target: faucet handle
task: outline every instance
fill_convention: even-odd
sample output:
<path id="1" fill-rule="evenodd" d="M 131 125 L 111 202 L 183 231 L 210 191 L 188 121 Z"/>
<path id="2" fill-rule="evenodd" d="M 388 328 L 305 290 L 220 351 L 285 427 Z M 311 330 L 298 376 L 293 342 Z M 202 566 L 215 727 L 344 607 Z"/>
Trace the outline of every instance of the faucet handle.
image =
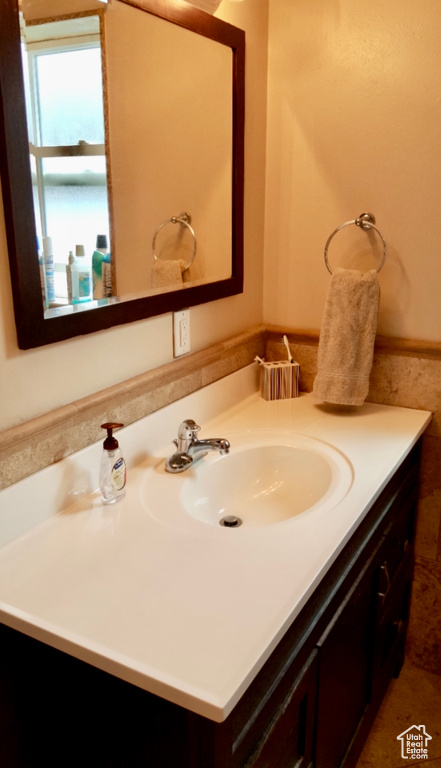
<path id="1" fill-rule="evenodd" d="M 178 438 L 175 443 L 179 451 L 183 452 L 187 451 L 190 444 L 195 439 L 197 434 L 201 428 L 197 425 L 195 421 L 191 419 L 188 419 L 182 422 L 178 430 Z"/>
<path id="2" fill-rule="evenodd" d="M 195 423 L 195 421 L 191 419 L 186 419 L 188 420 L 183 421 L 180 426 L 178 432 L 178 438 L 192 438 L 200 431 L 201 427 Z"/>

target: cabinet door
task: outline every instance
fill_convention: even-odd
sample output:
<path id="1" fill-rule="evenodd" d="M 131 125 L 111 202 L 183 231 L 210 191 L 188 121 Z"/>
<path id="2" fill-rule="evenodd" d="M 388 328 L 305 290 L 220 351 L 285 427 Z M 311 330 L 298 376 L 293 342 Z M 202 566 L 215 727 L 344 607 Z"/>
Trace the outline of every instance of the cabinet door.
<path id="1" fill-rule="evenodd" d="M 364 717 L 369 701 L 373 651 L 375 609 L 373 588 L 374 584 L 374 576 L 370 561 L 349 592 L 318 644 L 319 650 L 319 682 L 317 716 L 316 768 L 336 768 L 341 765 L 348 748 Z"/>
<path id="2" fill-rule="evenodd" d="M 398 677 L 404 658 L 405 643 L 408 620 L 413 568 L 413 561 L 409 556 L 402 564 L 399 572 L 388 588 L 387 603 L 383 604 L 383 591 L 379 596 L 379 603 L 381 600 L 381 608 L 377 625 L 373 677 L 373 701 L 380 703 L 392 677 Z"/>
<path id="3" fill-rule="evenodd" d="M 317 682 L 317 651 L 314 651 L 284 700 L 281 704 L 254 754 L 247 764 L 247 768 L 293 768 L 312 768 L 313 752 L 313 740 Z"/>
<path id="4" fill-rule="evenodd" d="M 373 682 L 373 700 L 380 702 L 392 676 L 398 676 L 404 659 L 404 652 L 409 613 L 409 608 L 413 571 L 413 546 L 417 501 L 417 488 L 414 488 L 387 531 L 379 557 L 377 604 L 377 620 Z"/>

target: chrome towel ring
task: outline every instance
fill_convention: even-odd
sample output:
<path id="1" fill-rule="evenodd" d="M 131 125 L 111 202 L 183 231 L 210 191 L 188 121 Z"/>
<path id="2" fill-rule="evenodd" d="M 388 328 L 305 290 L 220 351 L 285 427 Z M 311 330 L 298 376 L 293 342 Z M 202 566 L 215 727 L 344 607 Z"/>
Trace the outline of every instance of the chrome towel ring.
<path id="1" fill-rule="evenodd" d="M 195 257 L 197 248 L 197 243 L 195 233 L 193 228 L 191 225 L 191 215 L 183 211 L 179 216 L 174 216 L 160 224 L 155 231 L 152 240 L 152 249 L 154 260 L 160 260 L 156 252 L 156 238 L 161 229 L 170 223 L 175 224 L 177 223 L 188 228 L 193 238 L 193 252 L 191 257 L 187 264 L 183 268 L 183 272 L 190 267 Z"/>
<path id="2" fill-rule="evenodd" d="M 345 227 L 351 225 L 355 225 L 360 227 L 365 230 L 374 229 L 382 240 L 383 246 L 383 255 L 379 266 L 376 270 L 378 274 L 384 265 L 387 254 L 387 245 L 385 239 L 379 229 L 375 225 L 375 218 L 373 214 L 369 213 L 362 213 L 357 219 L 351 220 L 344 223 L 332 232 L 325 245 L 324 254 L 324 258 L 326 266 L 331 276 L 333 273 L 328 260 L 328 249 L 331 241 L 335 234 Z"/>

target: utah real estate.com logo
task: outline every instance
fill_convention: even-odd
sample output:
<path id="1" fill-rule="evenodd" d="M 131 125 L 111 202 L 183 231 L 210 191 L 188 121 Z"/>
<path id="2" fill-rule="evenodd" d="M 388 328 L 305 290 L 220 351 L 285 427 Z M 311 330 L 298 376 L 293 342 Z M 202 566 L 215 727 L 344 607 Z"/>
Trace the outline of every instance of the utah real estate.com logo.
<path id="1" fill-rule="evenodd" d="M 426 731 L 424 725 L 417 726 L 413 724 L 412 726 L 399 735 L 396 739 L 401 740 L 401 757 L 405 759 L 420 760 L 428 759 L 428 743 L 432 738 Z"/>

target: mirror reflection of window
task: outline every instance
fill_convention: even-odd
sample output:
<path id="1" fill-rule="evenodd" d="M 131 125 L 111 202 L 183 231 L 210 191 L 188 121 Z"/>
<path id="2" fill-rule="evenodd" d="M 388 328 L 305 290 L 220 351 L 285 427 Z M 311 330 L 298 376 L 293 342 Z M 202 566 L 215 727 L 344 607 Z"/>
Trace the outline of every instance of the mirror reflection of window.
<path id="1" fill-rule="evenodd" d="M 76 244 L 82 244 L 89 260 L 95 246 L 97 234 L 109 234 L 109 220 L 103 103 L 102 66 L 98 16 L 93 16 L 28 26 L 26 32 L 27 110 L 36 225 L 39 245 L 47 235 L 52 239 L 54 259 L 56 303 L 65 303 L 67 299 L 66 267 L 70 252 L 75 253 Z"/>

